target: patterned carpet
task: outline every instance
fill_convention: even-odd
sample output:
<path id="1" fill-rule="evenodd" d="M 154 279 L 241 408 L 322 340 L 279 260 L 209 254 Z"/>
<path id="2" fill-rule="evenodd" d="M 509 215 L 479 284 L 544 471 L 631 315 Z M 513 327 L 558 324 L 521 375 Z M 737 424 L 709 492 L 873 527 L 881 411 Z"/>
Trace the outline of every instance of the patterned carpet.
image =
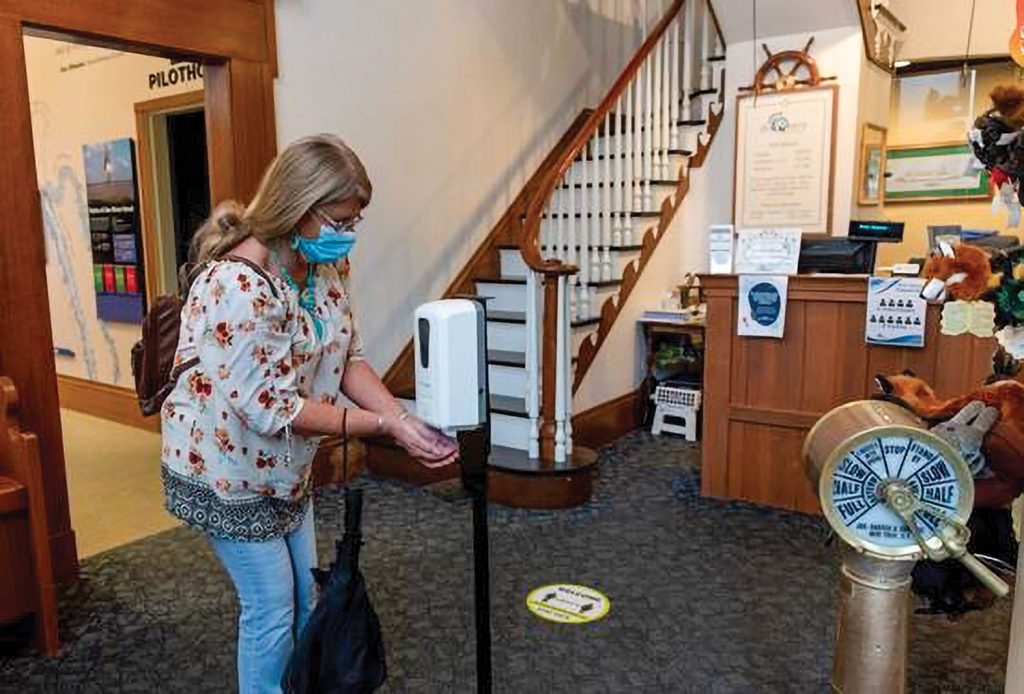
<path id="1" fill-rule="evenodd" d="M 833 634 L 837 561 L 818 519 L 698 498 L 695 447 L 677 439 L 636 432 L 602 452 L 601 480 L 592 504 L 561 513 L 494 509 L 491 518 L 495 692 L 826 692 Z M 59 657 L 46 662 L 25 651 L 0 654 L 0 692 L 230 692 L 234 685 L 235 604 L 230 585 L 201 537 L 181 527 L 90 558 L 84 564 L 82 580 L 61 593 L 63 648 Z M 468 501 L 372 479 L 366 483 L 364 570 L 389 643 L 390 692 L 472 692 L 474 683 L 470 511 Z M 1008 600 L 952 623 L 943 617 L 918 615 L 912 623 L 910 690 L 920 692 L 1002 692 L 1011 605 Z M 605 592 L 613 603 L 605 620 L 582 626 L 555 625 L 529 615 L 523 603 L 529 589 L 551 582 L 584 583 Z M 326 492 L 317 503 L 321 556 L 326 557 L 341 524 L 340 495 Z"/>

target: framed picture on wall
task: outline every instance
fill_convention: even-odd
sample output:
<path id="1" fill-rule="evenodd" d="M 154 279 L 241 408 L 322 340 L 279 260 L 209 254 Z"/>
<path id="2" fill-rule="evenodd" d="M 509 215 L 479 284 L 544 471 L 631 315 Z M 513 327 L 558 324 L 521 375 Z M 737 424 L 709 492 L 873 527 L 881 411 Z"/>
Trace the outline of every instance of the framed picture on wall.
<path id="1" fill-rule="evenodd" d="M 862 127 L 858 174 L 858 204 L 866 206 L 884 204 L 884 188 L 882 184 L 882 177 L 885 170 L 887 129 L 883 127 L 869 123 L 864 123 Z"/>
<path id="2" fill-rule="evenodd" d="M 737 135 L 734 196 L 734 223 L 737 228 L 798 228 L 804 233 L 831 233 L 837 85 L 827 85 L 767 93 L 741 95 L 737 97 Z"/>
<path id="3" fill-rule="evenodd" d="M 954 200 L 982 200 L 991 198 L 988 172 L 978 166 L 970 146 L 962 141 L 942 144 L 889 147 L 886 152 L 886 175 L 884 185 L 884 198 L 887 203 L 947 201 Z"/>

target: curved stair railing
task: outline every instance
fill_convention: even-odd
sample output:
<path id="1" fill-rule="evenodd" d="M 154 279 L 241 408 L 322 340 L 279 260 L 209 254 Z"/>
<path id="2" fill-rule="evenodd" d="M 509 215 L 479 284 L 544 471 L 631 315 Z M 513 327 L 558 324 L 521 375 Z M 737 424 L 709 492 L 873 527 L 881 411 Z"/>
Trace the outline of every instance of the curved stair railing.
<path id="1" fill-rule="evenodd" d="M 572 396 L 687 189 L 689 169 L 701 164 L 722 116 L 723 85 L 714 88 L 714 63 L 723 59 L 724 41 L 709 0 L 672 0 L 618 78 L 557 159 L 551 162 L 528 199 L 517 242 L 526 268 L 526 353 L 527 410 L 530 423 L 529 457 L 565 464 L 572 452 Z M 583 339 L 575 372 L 573 368 L 573 323 L 597 320 L 599 330 Z M 625 249 L 639 250 L 641 256 L 620 269 L 614 263 Z M 652 187 L 667 184 L 676 186 L 658 207 Z M 633 223 L 649 218 L 658 224 L 637 237 Z M 619 290 L 598 309 L 598 292 L 610 288 Z M 718 103 L 697 109 L 700 97 L 718 93 Z"/>

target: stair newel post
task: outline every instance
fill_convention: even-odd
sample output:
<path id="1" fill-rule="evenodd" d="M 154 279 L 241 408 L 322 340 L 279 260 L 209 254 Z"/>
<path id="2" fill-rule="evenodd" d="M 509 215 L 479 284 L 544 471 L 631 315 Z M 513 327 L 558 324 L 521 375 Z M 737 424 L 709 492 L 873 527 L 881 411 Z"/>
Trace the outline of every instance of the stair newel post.
<path id="1" fill-rule="evenodd" d="M 539 435 L 540 443 L 540 457 L 544 460 L 556 460 L 556 390 L 558 335 L 558 323 L 559 307 L 558 297 L 560 277 L 557 273 L 543 273 L 543 319 L 540 367 L 541 381 L 540 386 L 541 404 L 540 415 L 541 423 Z"/>
<path id="2" fill-rule="evenodd" d="M 612 189 L 614 222 L 612 237 L 612 243 L 620 246 L 624 221 L 623 213 L 625 208 L 624 201 L 624 148 L 623 143 L 624 139 L 623 132 L 626 126 L 623 111 L 624 100 L 621 94 L 617 100 L 615 110 L 615 148 L 614 171 L 614 185 Z"/>
<path id="3" fill-rule="evenodd" d="M 530 424 L 529 428 L 528 455 L 529 459 L 537 459 L 540 454 L 539 436 L 540 394 L 538 339 L 540 335 L 540 327 L 538 317 L 537 273 L 528 268 L 526 279 L 525 331 L 526 339 L 525 361 L 526 377 L 526 391 L 525 396 Z"/>
<path id="4" fill-rule="evenodd" d="M 694 29 L 695 13 L 695 0 L 690 0 L 684 4 L 683 17 L 683 41 L 682 48 L 683 52 L 682 69 L 682 102 L 681 117 L 683 121 L 692 119 L 690 96 L 693 90 L 693 63 L 695 55 L 694 48 L 695 33 Z"/>
<path id="5" fill-rule="evenodd" d="M 564 361 L 568 351 L 566 343 L 566 315 L 564 298 L 566 289 L 566 276 L 558 274 L 556 284 L 557 289 L 555 299 L 556 322 L 555 327 L 555 352 L 554 359 L 550 363 L 553 368 L 555 384 L 554 391 L 555 398 L 554 407 L 555 430 L 554 449 L 554 460 L 557 466 L 566 462 L 566 404 L 565 399 L 566 383 Z"/>
<path id="6" fill-rule="evenodd" d="M 669 99 L 670 103 L 669 114 L 670 133 L 669 138 L 669 148 L 674 149 L 680 149 L 678 124 L 679 116 L 680 88 L 679 79 L 680 43 L 680 19 L 678 15 L 673 21 L 669 32 L 670 52 L 670 76 L 669 80 L 670 88 Z M 668 178 L 675 178 L 670 170 Z"/>
<path id="7" fill-rule="evenodd" d="M 601 205 L 601 229 L 600 246 L 602 250 L 601 261 L 601 280 L 611 280 L 611 262 L 610 247 L 612 235 L 612 169 L 611 162 L 612 158 L 611 113 L 607 113 L 604 120 L 604 139 L 603 184 L 600 189 L 602 194 Z"/>

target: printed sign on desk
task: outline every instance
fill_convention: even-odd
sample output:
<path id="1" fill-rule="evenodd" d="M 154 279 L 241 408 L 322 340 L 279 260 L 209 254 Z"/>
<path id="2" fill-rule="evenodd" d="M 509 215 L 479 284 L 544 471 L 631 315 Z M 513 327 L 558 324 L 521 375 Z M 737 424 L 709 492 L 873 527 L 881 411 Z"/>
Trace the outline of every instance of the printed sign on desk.
<path id="1" fill-rule="evenodd" d="M 920 297 L 925 280 L 917 278 L 890 278 L 870 277 L 868 285 L 866 327 L 866 341 L 870 344 L 909 347 L 923 347 L 926 327 L 926 301 Z"/>
<path id="2" fill-rule="evenodd" d="M 788 275 L 797 273 L 801 243 L 801 230 L 794 228 L 764 228 L 762 229 L 739 229 L 738 234 L 735 268 L 736 274 L 765 274 Z"/>
<path id="3" fill-rule="evenodd" d="M 741 275 L 738 279 L 739 294 L 738 299 L 738 312 L 737 335 L 744 336 L 783 338 L 784 333 L 788 283 L 788 276 L 752 275 Z"/>

